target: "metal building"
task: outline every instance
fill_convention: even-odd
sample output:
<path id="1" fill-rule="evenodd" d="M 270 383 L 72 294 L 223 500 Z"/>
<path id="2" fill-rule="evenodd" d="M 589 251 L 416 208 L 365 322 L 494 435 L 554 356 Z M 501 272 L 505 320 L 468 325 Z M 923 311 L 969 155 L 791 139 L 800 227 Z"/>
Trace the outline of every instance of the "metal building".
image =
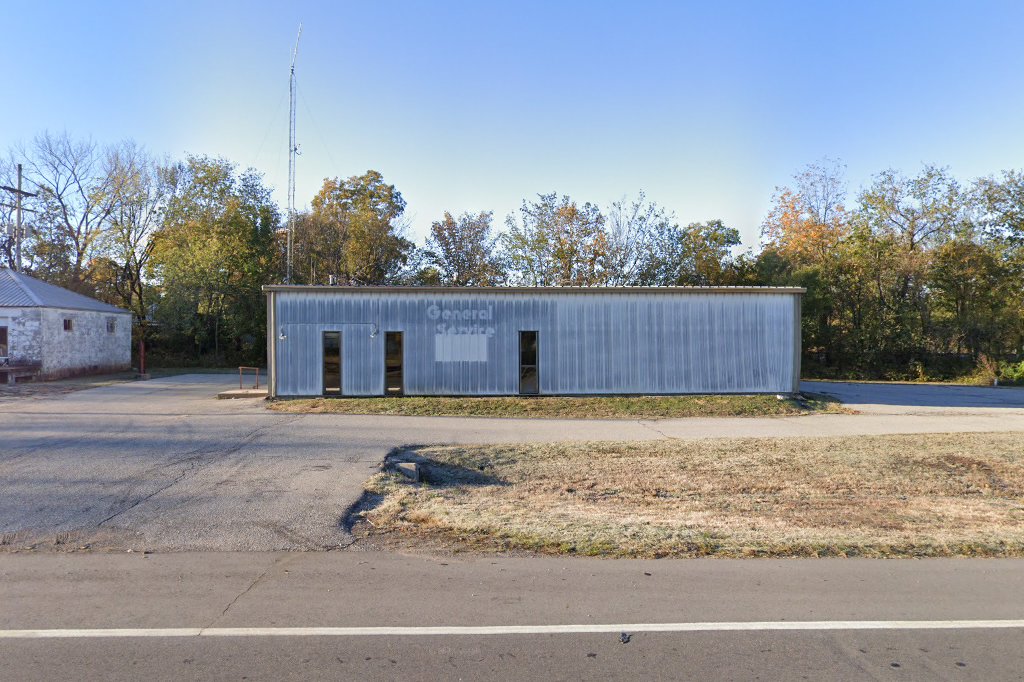
<path id="1" fill-rule="evenodd" d="M 264 286 L 268 299 L 268 354 L 270 396 L 491 395 L 539 394 L 544 395 L 731 393 L 786 393 L 799 391 L 801 289 L 757 287 L 485 288 L 286 286 Z"/>

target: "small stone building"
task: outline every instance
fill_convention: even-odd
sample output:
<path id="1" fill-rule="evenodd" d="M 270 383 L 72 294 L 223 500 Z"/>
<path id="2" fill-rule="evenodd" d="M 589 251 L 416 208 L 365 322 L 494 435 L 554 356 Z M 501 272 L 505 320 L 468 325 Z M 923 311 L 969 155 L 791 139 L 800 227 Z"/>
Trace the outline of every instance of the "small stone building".
<path id="1" fill-rule="evenodd" d="M 131 360 L 131 313 L 122 309 L 47 283 L 7 268 L 0 268 L 0 384 L 25 379 L 52 379 L 76 375 L 129 369 Z"/>

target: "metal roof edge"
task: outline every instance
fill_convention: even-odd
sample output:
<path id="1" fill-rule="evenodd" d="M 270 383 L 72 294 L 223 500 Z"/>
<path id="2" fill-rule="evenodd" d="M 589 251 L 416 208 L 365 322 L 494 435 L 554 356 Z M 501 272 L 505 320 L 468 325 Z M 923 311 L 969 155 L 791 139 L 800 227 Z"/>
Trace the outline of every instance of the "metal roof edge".
<path id="1" fill-rule="evenodd" d="M 6 305 L 0 302 L 0 308 L 40 308 L 72 310 L 105 314 L 122 314 L 133 315 L 132 311 L 128 310 L 44 281 L 10 268 L 2 268 L 10 277 L 11 281 L 32 301 L 32 305 Z M 63 301 L 58 303 L 44 301 L 33 289 L 30 282 L 34 282 L 45 287 L 58 290 L 72 297 L 72 302 Z M 77 299 L 84 299 L 88 304 L 80 304 L 73 301 Z"/>
<path id="2" fill-rule="evenodd" d="M 806 294 L 806 288 L 797 287 L 747 286 L 640 286 L 580 287 L 569 286 L 547 287 L 452 287 L 430 286 L 338 286 L 316 285 L 263 285 L 262 289 L 264 293 L 277 292 L 305 292 L 355 294 L 361 293 L 420 294 L 446 294 L 457 293 L 490 294 L 528 293 L 535 294 L 574 294 L 687 293 L 780 294 Z"/>
<path id="3" fill-rule="evenodd" d="M 120 307 L 107 304 L 110 308 L 104 309 L 96 307 L 90 307 L 69 305 L 43 304 L 39 306 L 32 306 L 56 310 L 68 310 L 84 312 L 91 312 L 99 314 L 110 315 L 124 314 L 125 315 L 135 315 L 130 311 Z"/>
<path id="4" fill-rule="evenodd" d="M 43 303 L 34 303 L 31 305 L 10 305 L 0 304 L 0 309 L 27 308 L 38 308 L 56 310 L 68 310 L 84 312 L 93 312 L 98 314 L 115 315 L 119 314 L 128 315 L 135 315 L 130 311 L 120 307 L 110 305 L 109 309 L 101 309 L 93 307 L 78 306 L 72 305 L 59 305 Z"/>
<path id="5" fill-rule="evenodd" d="M 18 271 L 9 268 L 8 273 L 12 280 L 35 304 L 35 306 L 43 306 L 42 301 L 23 280 L 23 275 Z"/>

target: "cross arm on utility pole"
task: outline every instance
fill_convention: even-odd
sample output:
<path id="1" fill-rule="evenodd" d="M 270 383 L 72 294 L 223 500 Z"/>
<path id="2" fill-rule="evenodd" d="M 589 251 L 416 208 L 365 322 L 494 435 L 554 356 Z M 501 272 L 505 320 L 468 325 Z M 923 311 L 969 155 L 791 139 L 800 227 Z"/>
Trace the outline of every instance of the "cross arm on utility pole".
<path id="1" fill-rule="evenodd" d="M 14 207 L 16 216 L 15 237 L 14 269 L 20 272 L 21 254 L 21 242 L 23 237 L 22 224 L 22 197 L 34 197 L 38 194 L 22 190 L 23 168 L 21 163 L 16 165 L 17 171 L 17 187 L 12 187 L 4 185 L 0 185 L 0 189 L 14 193 L 16 204 Z"/>
<path id="2" fill-rule="evenodd" d="M 36 197 L 38 193 L 33 193 L 22 190 L 12 187 L 4 185 L 0 185 L 0 189 L 6 190 L 20 196 L 29 197 Z"/>

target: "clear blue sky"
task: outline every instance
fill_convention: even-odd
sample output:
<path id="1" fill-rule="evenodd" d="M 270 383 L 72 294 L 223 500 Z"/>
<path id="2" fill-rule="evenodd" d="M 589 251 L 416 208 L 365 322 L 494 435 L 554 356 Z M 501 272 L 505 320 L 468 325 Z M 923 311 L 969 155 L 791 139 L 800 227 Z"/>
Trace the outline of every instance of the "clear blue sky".
<path id="1" fill-rule="evenodd" d="M 963 179 L 1024 166 L 1024 6 L 1022 2 L 553 2 L 101 2 L 2 2 L 0 55 L 5 73 L 0 119 L 0 147 L 29 138 L 47 128 L 107 142 L 130 136 L 160 155 L 216 154 L 263 171 L 283 204 L 287 173 L 287 72 L 297 25 L 304 24 L 299 60 L 299 205 L 307 204 L 325 177 L 378 170 L 404 194 L 417 239 L 444 210 L 493 210 L 499 223 L 527 197 L 552 190 L 601 205 L 641 189 L 687 222 L 721 217 L 753 244 L 773 189 L 807 163 L 826 157 L 843 159 L 854 191 L 884 167 L 914 172 L 926 161 L 950 166 Z"/>

